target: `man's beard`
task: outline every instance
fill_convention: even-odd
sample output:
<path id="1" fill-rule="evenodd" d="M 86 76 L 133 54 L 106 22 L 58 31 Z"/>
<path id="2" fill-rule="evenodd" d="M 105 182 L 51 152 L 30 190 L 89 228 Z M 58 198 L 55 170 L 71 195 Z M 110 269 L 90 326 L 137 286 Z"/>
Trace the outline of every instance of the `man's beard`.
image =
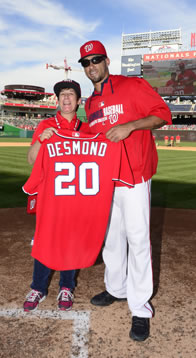
<path id="1" fill-rule="evenodd" d="M 93 75 L 89 74 L 88 77 L 94 85 L 95 84 L 100 82 L 104 82 L 103 81 L 109 74 L 108 69 L 106 65 L 106 62 L 105 64 L 105 68 L 100 72 L 102 73 L 97 74 L 97 77 L 95 73 L 95 76 L 92 74 Z"/>
<path id="2" fill-rule="evenodd" d="M 95 84 L 100 82 L 105 78 L 102 76 L 97 77 L 99 78 L 91 79 L 91 80 L 93 84 Z"/>

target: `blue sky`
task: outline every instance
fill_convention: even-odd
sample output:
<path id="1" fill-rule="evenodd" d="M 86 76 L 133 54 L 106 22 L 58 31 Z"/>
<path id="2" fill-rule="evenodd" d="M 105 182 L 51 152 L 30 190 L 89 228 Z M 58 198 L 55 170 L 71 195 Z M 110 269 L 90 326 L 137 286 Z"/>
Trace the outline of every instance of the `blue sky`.
<path id="1" fill-rule="evenodd" d="M 99 40 L 103 42 L 107 50 L 108 56 L 111 60 L 110 73 L 120 73 L 121 50 L 121 41 L 122 33 L 134 33 L 151 31 L 177 29 L 181 28 L 183 37 L 183 45 L 190 50 L 190 38 L 191 32 L 196 32 L 196 0 L 165 0 L 161 2 L 154 0 L 101 0 L 97 1 L 65 0 L 0 0 L 0 91 L 7 84 L 17 84 L 21 83 L 41 86 L 45 87 L 46 91 L 52 92 L 54 83 L 65 78 L 63 70 L 46 69 L 45 64 L 50 63 L 62 67 L 65 56 L 73 70 L 68 76 L 80 82 L 83 95 L 88 96 L 92 90 L 92 85 L 81 70 L 80 66 L 77 62 L 80 56 L 79 49 L 82 44 L 89 40 Z"/>

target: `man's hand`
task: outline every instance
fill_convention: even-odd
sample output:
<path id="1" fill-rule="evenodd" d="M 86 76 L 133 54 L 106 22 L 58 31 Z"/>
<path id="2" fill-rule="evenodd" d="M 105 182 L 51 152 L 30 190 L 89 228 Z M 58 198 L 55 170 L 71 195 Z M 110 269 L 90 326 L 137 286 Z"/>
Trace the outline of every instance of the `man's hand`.
<path id="1" fill-rule="evenodd" d="M 41 142 L 40 144 L 39 140 L 36 140 L 34 144 L 30 146 L 27 157 L 28 163 L 31 165 L 33 165 L 35 161 L 41 146 L 43 141 L 46 139 L 52 138 L 51 137 L 57 130 L 55 128 L 51 127 L 44 130 L 39 137 L 39 138 Z"/>
<path id="2" fill-rule="evenodd" d="M 42 142 L 46 139 L 50 139 L 52 136 L 56 131 L 56 129 L 52 127 L 45 129 L 40 136 L 40 141 Z"/>
<path id="3" fill-rule="evenodd" d="M 106 138 L 113 142 L 120 142 L 118 141 L 123 140 L 129 136 L 132 131 L 130 122 L 127 123 L 119 125 L 117 125 L 113 127 L 106 132 Z"/>
<path id="4" fill-rule="evenodd" d="M 117 125 L 113 127 L 106 132 L 106 136 L 110 141 L 115 142 L 126 139 L 133 131 L 138 130 L 144 130 L 149 129 L 147 130 L 157 129 L 161 127 L 166 124 L 166 122 L 157 116 L 152 115 L 144 118 L 138 119 L 140 120 L 130 121 L 121 125 Z"/>

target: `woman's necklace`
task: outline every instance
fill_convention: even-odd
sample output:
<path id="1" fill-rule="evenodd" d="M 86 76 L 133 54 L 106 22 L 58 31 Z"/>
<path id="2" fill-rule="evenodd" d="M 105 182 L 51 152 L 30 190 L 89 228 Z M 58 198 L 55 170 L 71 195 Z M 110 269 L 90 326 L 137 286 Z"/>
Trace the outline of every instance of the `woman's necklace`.
<path id="1" fill-rule="evenodd" d="M 57 118 L 57 116 L 55 116 L 56 126 L 57 124 L 58 129 L 62 129 L 62 128 Z M 76 131 L 78 127 L 79 121 L 78 119 L 77 119 L 73 130 Z"/>

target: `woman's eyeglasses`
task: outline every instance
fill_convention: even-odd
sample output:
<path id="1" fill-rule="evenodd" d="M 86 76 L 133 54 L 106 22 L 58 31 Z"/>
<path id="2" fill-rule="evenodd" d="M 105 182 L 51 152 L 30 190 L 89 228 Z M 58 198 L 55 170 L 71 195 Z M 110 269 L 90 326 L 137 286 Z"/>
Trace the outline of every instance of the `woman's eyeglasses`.
<path id="1" fill-rule="evenodd" d="M 82 59 L 81 62 L 82 67 L 87 67 L 91 64 L 90 63 L 94 64 L 98 64 L 102 62 L 106 57 L 107 56 L 97 56 L 93 57 L 93 58 L 89 60 L 90 59 Z"/>

